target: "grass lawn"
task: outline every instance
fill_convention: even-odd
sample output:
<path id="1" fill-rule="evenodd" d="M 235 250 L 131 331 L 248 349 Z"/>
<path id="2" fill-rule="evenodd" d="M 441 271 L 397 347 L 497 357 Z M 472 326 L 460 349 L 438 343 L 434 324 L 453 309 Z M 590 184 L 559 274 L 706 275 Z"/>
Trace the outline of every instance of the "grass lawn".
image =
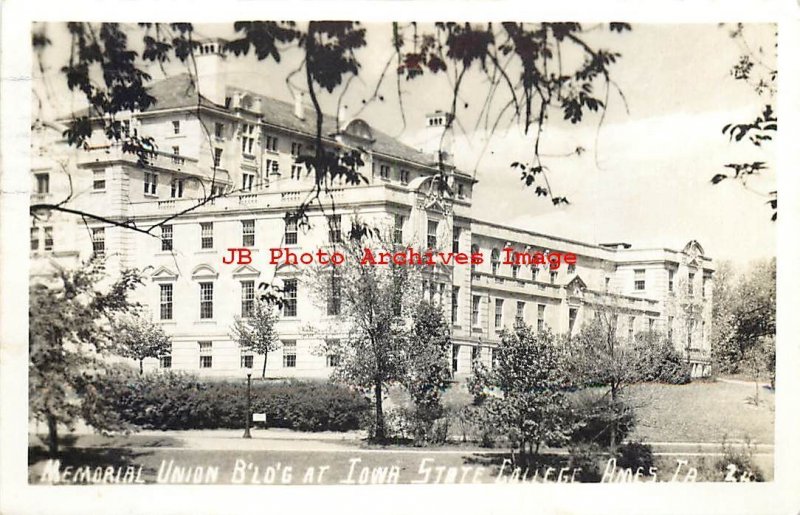
<path id="1" fill-rule="evenodd" d="M 774 443 L 774 393 L 764 388 L 759 388 L 759 405 L 755 406 L 752 401 L 757 388 L 752 384 L 739 384 L 705 381 L 698 381 L 685 385 L 642 384 L 629 387 L 626 397 L 635 409 L 638 423 L 631 438 L 655 442 L 683 441 L 690 442 L 719 442 L 726 438 L 738 440 L 749 439 L 757 443 Z"/>

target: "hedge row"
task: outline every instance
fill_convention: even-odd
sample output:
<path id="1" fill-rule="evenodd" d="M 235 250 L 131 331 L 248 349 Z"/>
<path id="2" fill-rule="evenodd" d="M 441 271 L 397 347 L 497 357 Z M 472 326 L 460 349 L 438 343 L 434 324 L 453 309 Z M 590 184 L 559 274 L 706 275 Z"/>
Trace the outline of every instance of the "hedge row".
<path id="1" fill-rule="evenodd" d="M 110 404 L 109 409 L 119 414 L 123 421 L 148 429 L 171 429 L 175 430 L 196 429 L 241 428 L 244 424 L 246 408 L 246 387 L 243 381 L 231 382 L 205 381 L 193 376 L 174 372 L 140 375 L 127 372 L 115 372 L 104 377 L 98 384 L 98 393 Z M 294 381 L 279 383 L 254 381 L 251 392 L 251 408 L 253 413 L 266 413 L 267 426 L 309 431 L 340 431 L 356 429 L 363 426 L 363 421 L 370 408 L 370 401 L 361 394 L 328 382 Z"/>

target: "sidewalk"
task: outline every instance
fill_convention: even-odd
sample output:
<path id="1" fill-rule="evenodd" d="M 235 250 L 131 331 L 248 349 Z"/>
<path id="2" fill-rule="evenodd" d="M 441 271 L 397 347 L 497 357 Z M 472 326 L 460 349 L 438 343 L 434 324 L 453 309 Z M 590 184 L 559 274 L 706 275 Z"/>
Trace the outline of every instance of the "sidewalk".
<path id="1" fill-rule="evenodd" d="M 168 436 L 182 442 L 183 448 L 209 450 L 252 450 L 317 451 L 336 451 L 357 450 L 366 436 L 365 431 L 337 432 L 303 432 L 277 428 L 251 428 L 251 439 L 242 439 L 243 429 L 188 430 L 184 431 L 163 431 L 147 430 L 138 432 L 137 435 L 161 437 Z"/>

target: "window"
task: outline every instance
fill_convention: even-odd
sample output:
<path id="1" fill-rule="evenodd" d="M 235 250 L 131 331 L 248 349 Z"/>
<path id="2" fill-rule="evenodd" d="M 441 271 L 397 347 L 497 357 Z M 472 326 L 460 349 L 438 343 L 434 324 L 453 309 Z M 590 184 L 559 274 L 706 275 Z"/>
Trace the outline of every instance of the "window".
<path id="1" fill-rule="evenodd" d="M 339 355 L 333 354 L 330 354 L 326 355 L 326 367 L 331 368 L 335 368 L 339 366 L 340 364 L 340 359 Z"/>
<path id="2" fill-rule="evenodd" d="M 479 326 L 479 316 L 480 300 L 480 296 L 472 296 L 472 307 L 471 320 L 473 326 Z"/>
<path id="3" fill-rule="evenodd" d="M 216 169 L 216 167 L 220 167 L 222 158 L 223 150 L 222 148 L 215 148 L 214 151 L 213 161 L 213 165 Z"/>
<path id="4" fill-rule="evenodd" d="M 299 180 L 302 178 L 303 166 L 300 164 L 294 163 L 291 167 L 290 177 L 294 180 Z"/>
<path id="5" fill-rule="evenodd" d="M 379 174 L 382 179 L 389 179 L 390 177 L 390 167 L 387 165 L 380 165 L 379 168 Z"/>
<path id="6" fill-rule="evenodd" d="M 242 220 L 242 247 L 253 247 L 255 244 L 255 220 Z"/>
<path id="7" fill-rule="evenodd" d="M 297 221 L 293 219 L 286 219 L 285 224 L 285 234 L 284 236 L 285 244 L 290 245 L 296 245 L 298 240 L 297 236 Z"/>
<path id="8" fill-rule="evenodd" d="M 253 186 L 255 178 L 255 174 L 250 173 L 246 172 L 242 172 L 242 191 L 252 191 Z"/>
<path id="9" fill-rule="evenodd" d="M 336 316 L 340 314 L 341 308 L 341 277 L 336 272 L 332 272 L 330 278 L 330 296 L 327 305 L 327 314 L 331 316 Z"/>
<path id="10" fill-rule="evenodd" d="M 93 251 L 95 255 L 99 256 L 103 256 L 105 253 L 105 228 L 93 228 L 92 231 L 92 239 Z"/>
<path id="11" fill-rule="evenodd" d="M 460 347 L 459 345 L 453 345 L 452 348 L 452 372 L 454 373 L 458 371 L 458 358 Z"/>
<path id="12" fill-rule="evenodd" d="M 272 151 L 275 152 L 277 151 L 277 147 L 278 141 L 277 137 L 271 136 L 266 136 L 265 138 L 266 146 L 266 150 Z"/>
<path id="13" fill-rule="evenodd" d="M 480 249 L 477 245 L 473 244 L 470 249 L 471 254 L 474 255 L 480 253 Z M 471 262 L 470 268 L 470 272 L 473 273 L 475 272 L 476 266 L 475 264 Z"/>
<path id="14" fill-rule="evenodd" d="M 400 171 L 400 178 L 401 184 L 405 185 L 409 183 L 410 176 L 410 172 L 408 170 L 402 169 Z"/>
<path id="15" fill-rule="evenodd" d="M 557 277 L 558 273 L 557 271 L 551 271 L 550 274 L 550 284 L 555 284 L 556 282 Z"/>
<path id="16" fill-rule="evenodd" d="M 504 301 L 501 299 L 495 299 L 495 307 L 494 324 L 496 329 L 501 329 L 503 324 L 503 307 Z"/>
<path id="17" fill-rule="evenodd" d="M 30 251 L 34 251 L 38 250 L 39 244 L 39 229 L 36 227 L 30 227 L 30 234 L 31 242 Z"/>
<path id="18" fill-rule="evenodd" d="M 283 309 L 285 317 L 297 317 L 297 279 L 286 279 L 284 283 L 284 299 Z"/>
<path id="19" fill-rule="evenodd" d="M 689 272 L 688 277 L 688 295 L 693 296 L 694 296 L 694 285 L 695 273 L 693 272 Z"/>
<path id="20" fill-rule="evenodd" d="M 473 346 L 471 349 L 471 362 L 474 369 L 480 361 L 481 348 L 478 346 Z"/>
<path id="21" fill-rule="evenodd" d="M 521 265 L 516 264 L 513 264 L 512 267 L 512 278 L 517 279 L 520 266 Z"/>
<path id="22" fill-rule="evenodd" d="M 213 318 L 213 283 L 209 282 L 200 282 L 200 319 L 209 319 Z"/>
<path id="23" fill-rule="evenodd" d="M 635 317 L 633 316 L 629 316 L 628 319 L 628 338 L 629 340 L 633 340 L 634 334 L 635 321 Z"/>
<path id="24" fill-rule="evenodd" d="M 241 316 L 245 318 L 253 317 L 255 293 L 254 281 L 250 280 L 241 281 Z"/>
<path id="25" fill-rule="evenodd" d="M 223 185 L 213 185 L 211 188 L 211 193 L 212 197 L 219 197 L 223 195 L 225 191 L 225 186 Z M 213 205 L 213 199 L 211 202 L 212 202 Z"/>
<path id="26" fill-rule="evenodd" d="M 271 173 L 275 173 L 275 174 L 279 173 L 279 161 L 271 159 L 265 159 L 265 176 L 267 176 Z"/>
<path id="27" fill-rule="evenodd" d="M 174 134 L 176 135 L 180 134 L 180 121 L 176 120 L 174 121 L 172 121 L 173 133 Z"/>
<path id="28" fill-rule="evenodd" d="M 459 198 L 463 198 L 464 196 L 464 191 L 463 184 L 459 183 L 457 187 L 457 194 Z"/>
<path id="29" fill-rule="evenodd" d="M 437 239 L 438 221 L 428 221 L 427 228 L 427 245 L 429 249 L 437 249 Z"/>
<path id="30" fill-rule="evenodd" d="M 44 251 L 48 251 L 52 250 L 54 245 L 53 234 L 53 227 L 44 227 Z"/>
<path id="31" fill-rule="evenodd" d="M 573 330 L 577 319 L 578 312 L 578 308 L 569 308 L 569 331 L 571 334 Z"/>
<path id="32" fill-rule="evenodd" d="M 515 322 L 518 324 L 523 324 L 524 322 L 524 312 L 525 302 L 523 301 L 517 301 L 516 308 Z"/>
<path id="33" fill-rule="evenodd" d="M 253 369 L 254 357 L 252 353 L 242 353 L 240 357 L 240 367 L 247 369 Z"/>
<path id="34" fill-rule="evenodd" d="M 288 340 L 283 342 L 283 368 L 292 368 L 296 367 L 297 354 L 297 350 L 296 341 L 292 340 Z"/>
<path id="35" fill-rule="evenodd" d="M 460 288 L 454 285 L 451 292 L 451 322 L 454 324 L 458 322 L 458 313 L 459 307 L 458 305 Z"/>
<path id="36" fill-rule="evenodd" d="M 329 242 L 334 243 L 339 243 L 342 241 L 341 234 L 341 215 L 331 215 L 328 217 L 329 237 Z"/>
<path id="37" fill-rule="evenodd" d="M 172 163 L 178 164 L 182 164 L 182 160 L 180 156 L 180 147 L 178 146 L 172 146 L 172 158 L 171 156 Z"/>
<path id="38" fill-rule="evenodd" d="M 537 307 L 537 331 L 543 331 L 545 323 L 545 311 L 546 305 L 540 303 Z"/>
<path id="39" fill-rule="evenodd" d="M 610 285 L 610 277 L 605 277 L 605 283 L 604 285 L 605 291 L 609 291 Z"/>
<path id="40" fill-rule="evenodd" d="M 452 253 L 459 253 L 459 243 L 461 232 L 461 227 L 453 226 Z"/>
<path id="41" fill-rule="evenodd" d="M 499 254 L 499 250 L 495 248 L 491 253 L 491 260 L 492 274 L 497 275 L 499 269 L 500 263 Z"/>
<path id="42" fill-rule="evenodd" d="M 145 172 L 144 175 L 144 193 L 147 195 L 156 195 L 157 181 L 157 174 Z"/>
<path id="43" fill-rule="evenodd" d="M 212 368 L 212 341 L 199 341 L 200 364 L 200 368 Z"/>
<path id="44" fill-rule="evenodd" d="M 405 216 L 397 214 L 394 215 L 394 219 L 393 241 L 398 244 L 402 243 L 403 239 L 403 227 L 405 220 Z"/>
<path id="45" fill-rule="evenodd" d="M 568 264 L 567 271 L 569 273 L 575 273 L 576 269 L 576 265 L 574 264 Z"/>
<path id="46" fill-rule="evenodd" d="M 654 328 L 654 324 L 655 320 L 652 318 L 648 318 L 648 333 L 652 333 Z"/>
<path id="47" fill-rule="evenodd" d="M 171 183 L 171 198 L 182 198 L 184 189 L 184 179 L 173 179 Z"/>
<path id="48" fill-rule="evenodd" d="M 641 291 L 645 290 L 645 269 L 635 269 L 634 272 L 634 290 Z"/>
<path id="49" fill-rule="evenodd" d="M 173 225 L 162 225 L 161 228 L 161 251 L 173 251 Z"/>
<path id="50" fill-rule="evenodd" d="M 36 193 L 41 194 L 45 194 L 49 193 L 49 173 L 35 173 L 36 183 Z"/>
<path id="51" fill-rule="evenodd" d="M 93 191 L 101 191 L 105 190 L 106 184 L 105 174 L 105 170 L 95 170 L 93 173 Z"/>
<path id="52" fill-rule="evenodd" d="M 493 347 L 489 349 L 490 351 L 490 361 L 492 369 L 495 369 L 497 365 L 498 352 L 496 348 Z"/>
<path id="53" fill-rule="evenodd" d="M 214 126 L 214 134 L 216 138 L 222 138 L 224 137 L 225 125 L 224 123 L 216 122 Z"/>
<path id="54" fill-rule="evenodd" d="M 302 143 L 292 142 L 291 145 L 291 154 L 293 157 L 297 157 L 300 155 L 302 148 Z"/>
<path id="55" fill-rule="evenodd" d="M 166 356 L 161 356 L 159 359 L 161 368 L 169 369 L 172 368 L 172 356 L 170 355 L 164 355 Z"/>
<path id="56" fill-rule="evenodd" d="M 668 291 L 673 293 L 674 289 L 674 277 L 675 271 L 671 269 L 668 272 Z"/>
<path id="57" fill-rule="evenodd" d="M 531 278 L 534 283 L 537 279 L 538 271 L 539 271 L 538 266 L 539 265 L 531 265 L 532 276 Z"/>
<path id="58" fill-rule="evenodd" d="M 200 224 L 201 228 L 201 249 L 213 249 L 213 222 L 203 222 Z"/>
<path id="59" fill-rule="evenodd" d="M 173 316 L 173 284 L 160 284 L 160 320 L 172 320 Z"/>
<path id="60" fill-rule="evenodd" d="M 254 131 L 255 133 L 255 125 L 251 124 L 243 124 L 242 126 L 241 139 L 242 145 L 241 149 L 243 154 L 253 155 L 253 148 L 255 140 Z"/>

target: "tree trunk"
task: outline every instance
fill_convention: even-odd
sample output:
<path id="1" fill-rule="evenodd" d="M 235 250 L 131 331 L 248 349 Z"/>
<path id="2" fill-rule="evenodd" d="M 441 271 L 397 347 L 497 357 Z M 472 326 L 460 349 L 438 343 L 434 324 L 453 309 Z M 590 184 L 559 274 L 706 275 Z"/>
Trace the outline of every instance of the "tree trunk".
<path id="1" fill-rule="evenodd" d="M 617 391 L 616 386 L 612 386 L 611 389 L 612 411 L 613 415 L 612 422 L 610 430 L 610 443 L 609 447 L 612 454 L 616 452 L 617 429 L 617 425 L 619 414 L 617 411 Z"/>
<path id="2" fill-rule="evenodd" d="M 49 453 L 51 457 L 55 458 L 58 452 L 58 444 L 57 421 L 54 415 L 49 414 L 45 417 L 47 418 L 48 434 L 48 447 Z"/>
<path id="3" fill-rule="evenodd" d="M 375 396 L 376 417 L 375 422 L 375 438 L 377 441 L 381 441 L 385 440 L 385 427 L 383 410 L 382 405 L 382 382 L 377 381 L 374 388 Z"/>
<path id="4" fill-rule="evenodd" d="M 139 370 L 141 376 L 143 373 L 143 359 L 139 359 Z"/>
<path id="5" fill-rule="evenodd" d="M 262 369 L 262 379 L 264 379 L 265 378 L 267 361 L 267 352 L 265 352 L 264 355 L 264 359 Z"/>

